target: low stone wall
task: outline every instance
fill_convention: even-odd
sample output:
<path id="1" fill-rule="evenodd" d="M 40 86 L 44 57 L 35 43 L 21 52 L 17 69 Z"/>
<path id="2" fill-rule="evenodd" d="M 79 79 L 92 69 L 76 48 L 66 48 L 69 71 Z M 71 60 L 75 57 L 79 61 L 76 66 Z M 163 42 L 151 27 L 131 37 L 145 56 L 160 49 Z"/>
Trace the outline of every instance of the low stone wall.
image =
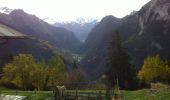
<path id="1" fill-rule="evenodd" d="M 1 94 L 0 96 L 0 100 L 28 100 L 26 96 L 22 96 L 12 95 L 5 95 Z"/>

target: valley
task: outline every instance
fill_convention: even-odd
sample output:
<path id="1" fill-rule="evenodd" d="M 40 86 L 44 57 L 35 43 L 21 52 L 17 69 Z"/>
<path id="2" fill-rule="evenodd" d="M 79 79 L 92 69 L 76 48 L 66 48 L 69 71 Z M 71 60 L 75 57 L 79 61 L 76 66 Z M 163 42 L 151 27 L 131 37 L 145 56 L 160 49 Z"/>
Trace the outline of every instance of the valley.
<path id="1" fill-rule="evenodd" d="M 4 7 L 0 10 L 0 93 L 9 94 L 1 91 L 7 89 L 8 93 L 12 89 L 19 91 L 15 94 L 20 95 L 27 96 L 33 100 L 41 100 L 48 99 L 50 96 L 49 100 L 55 99 L 58 97 L 62 97 L 61 94 L 67 92 L 70 97 L 77 95 L 83 96 L 94 91 L 96 95 L 102 90 L 104 94 L 99 95 L 95 97 L 106 95 L 103 97 L 111 100 L 111 96 L 116 97 L 122 95 L 125 96 L 126 100 L 169 100 L 170 70 L 170 0 L 150 0 L 137 11 L 135 11 L 121 18 L 118 18 L 113 15 L 106 15 L 101 20 L 93 19 L 87 20 L 80 17 L 77 21 L 63 22 L 57 22 L 51 24 L 33 14 L 30 14 L 21 9 L 12 9 Z M 42 98 L 37 98 L 40 93 Z M 4 41 L 4 38 L 8 41 L 1 44 Z M 85 94 L 81 94 L 81 92 L 89 92 Z M 57 91 L 62 93 L 57 95 Z M 30 91 L 31 95 L 26 93 Z M 23 90 L 25 93 L 21 94 Z M 84 97 L 90 97 L 88 95 Z"/>

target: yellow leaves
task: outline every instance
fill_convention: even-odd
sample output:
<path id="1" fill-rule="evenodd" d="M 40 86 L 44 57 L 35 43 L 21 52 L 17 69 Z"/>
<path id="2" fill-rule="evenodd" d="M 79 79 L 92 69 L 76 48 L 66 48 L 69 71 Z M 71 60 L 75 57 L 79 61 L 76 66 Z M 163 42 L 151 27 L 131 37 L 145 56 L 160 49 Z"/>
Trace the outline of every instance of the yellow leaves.
<path id="1" fill-rule="evenodd" d="M 12 62 L 8 64 L 5 65 L 3 69 L 3 75 L 1 81 L 1 82 L 6 83 L 14 84 L 20 88 L 25 90 L 31 87 L 31 88 L 35 88 L 39 90 L 43 90 L 45 87 L 49 87 L 54 85 L 63 84 L 66 78 L 66 74 L 67 72 L 66 67 L 62 59 L 58 57 L 53 57 L 53 58 L 49 60 L 48 64 L 44 62 L 37 63 L 32 55 L 28 54 L 19 54 L 19 55 L 14 57 Z"/>
<path id="2" fill-rule="evenodd" d="M 155 56 L 146 58 L 144 61 L 144 63 L 141 70 L 139 71 L 138 75 L 139 79 L 144 80 L 146 82 L 150 82 L 161 81 L 166 80 L 167 76 L 167 70 L 170 68 L 167 66 L 167 62 L 164 61 L 160 59 L 159 55 L 157 55 Z"/>

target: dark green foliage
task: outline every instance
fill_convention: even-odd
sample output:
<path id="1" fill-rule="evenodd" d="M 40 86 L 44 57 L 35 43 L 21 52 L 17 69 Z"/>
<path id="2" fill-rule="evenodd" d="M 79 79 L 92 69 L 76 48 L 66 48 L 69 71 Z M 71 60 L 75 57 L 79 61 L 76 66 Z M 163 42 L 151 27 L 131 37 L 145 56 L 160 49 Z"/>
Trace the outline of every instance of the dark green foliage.
<path id="1" fill-rule="evenodd" d="M 112 39 L 111 45 L 110 48 L 110 53 L 109 51 L 106 67 L 106 74 L 108 78 L 108 82 L 109 81 L 111 86 L 113 86 L 117 83 L 114 82 L 118 79 L 120 87 L 123 88 L 132 88 L 135 77 L 136 77 L 135 70 L 134 66 L 131 64 L 131 60 L 129 55 L 124 47 L 123 48 L 122 41 L 118 32 L 114 32 Z"/>

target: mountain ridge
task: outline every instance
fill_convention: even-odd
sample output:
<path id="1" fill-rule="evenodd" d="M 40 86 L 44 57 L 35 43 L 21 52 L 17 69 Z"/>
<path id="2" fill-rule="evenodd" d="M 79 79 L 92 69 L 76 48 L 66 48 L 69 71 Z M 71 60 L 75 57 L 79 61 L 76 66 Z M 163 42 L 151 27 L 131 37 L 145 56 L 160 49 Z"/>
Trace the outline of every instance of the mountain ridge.
<path id="1" fill-rule="evenodd" d="M 74 50 L 82 43 L 74 36 L 73 32 L 67 30 L 63 28 L 55 27 L 45 22 L 34 15 L 30 15 L 26 13 L 22 10 L 18 9 L 20 10 L 13 10 L 9 15 L 1 13 L 0 16 L 0 23 L 4 24 L 13 28 L 26 34 L 30 36 L 33 36 L 38 38 L 42 38 L 42 39 L 50 41 L 51 43 L 52 44 L 58 47 L 67 49 L 75 51 Z"/>
<path id="2" fill-rule="evenodd" d="M 118 31 L 121 35 L 123 42 L 123 44 L 128 51 L 133 61 L 132 61 L 136 67 L 136 68 L 140 68 L 140 67 L 143 63 L 144 58 L 157 54 L 160 54 L 162 58 L 166 58 L 166 57 L 170 50 L 170 46 L 167 44 L 170 43 L 170 29 L 167 27 L 170 27 L 170 1 L 168 0 L 151 0 L 150 2 L 145 5 L 138 11 L 130 15 L 126 16 L 123 18 L 116 20 L 112 20 L 117 18 L 107 16 L 103 18 L 103 20 L 99 22 L 99 24 L 94 27 L 88 37 L 83 47 L 84 49 L 80 50 L 82 54 L 84 57 L 81 63 L 81 65 L 88 74 L 88 76 L 92 76 L 96 77 L 104 72 L 105 65 L 107 56 L 109 55 L 108 50 L 109 42 L 111 42 L 110 38 L 113 33 L 114 35 L 114 31 Z M 98 27 L 100 28 L 95 28 Z"/>

